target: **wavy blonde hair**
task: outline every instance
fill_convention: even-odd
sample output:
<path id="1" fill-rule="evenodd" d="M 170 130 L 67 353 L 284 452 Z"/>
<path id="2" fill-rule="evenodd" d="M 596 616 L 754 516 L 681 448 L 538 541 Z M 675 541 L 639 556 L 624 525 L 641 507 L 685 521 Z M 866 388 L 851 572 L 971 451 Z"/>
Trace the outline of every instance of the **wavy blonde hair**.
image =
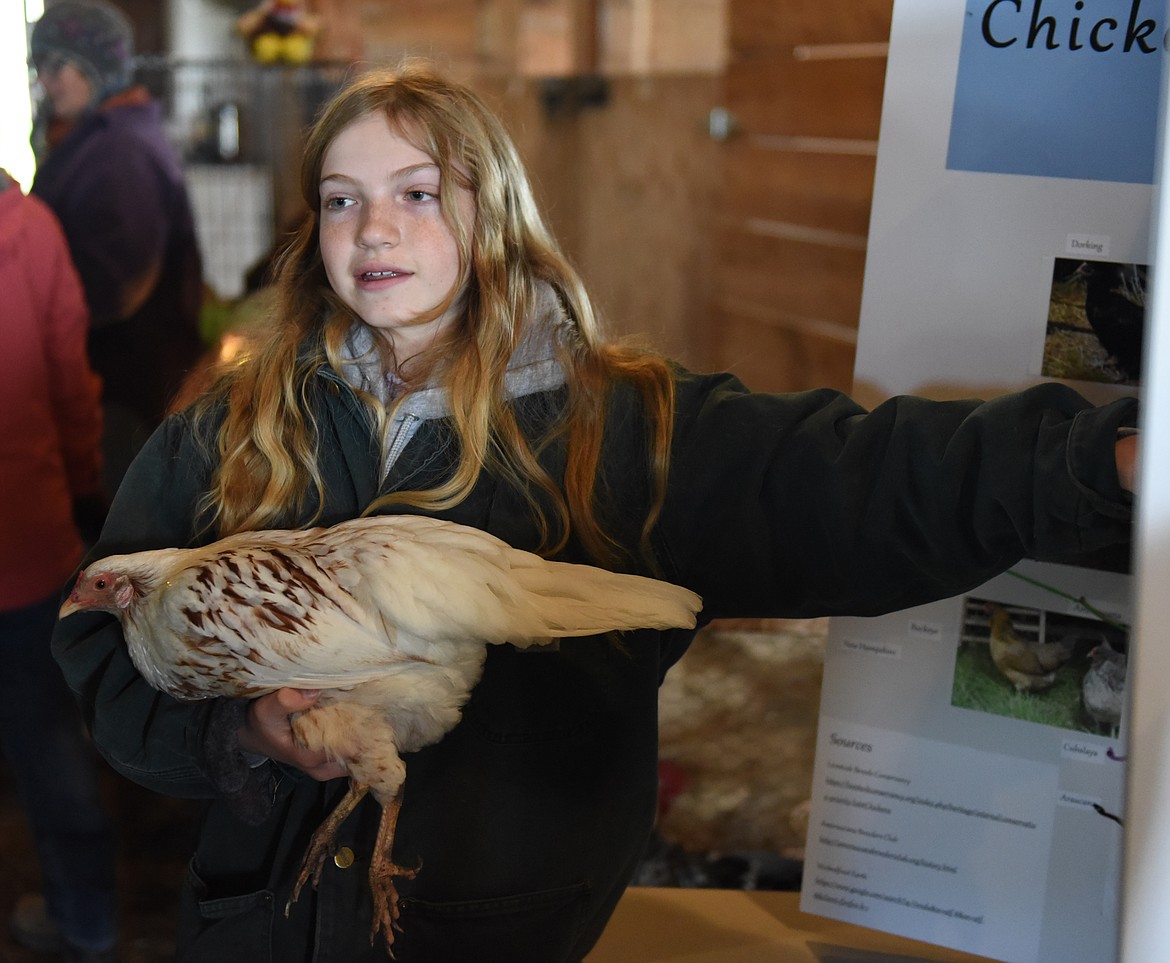
<path id="1" fill-rule="evenodd" d="M 642 550 L 648 554 L 648 538 L 664 500 L 674 404 L 674 383 L 668 363 L 652 352 L 605 341 L 587 291 L 544 224 L 516 148 L 499 120 L 473 92 L 416 63 L 391 71 L 374 71 L 356 78 L 328 104 L 307 138 L 300 185 L 310 213 L 279 262 L 273 322 L 244 362 L 229 370 L 197 405 L 196 417 L 207 418 L 226 400 L 226 414 L 216 430 L 218 466 L 204 506 L 210 526 L 220 534 L 281 525 L 323 503 L 322 481 L 317 465 L 318 434 L 308 401 L 313 376 L 324 364 L 340 374 L 345 337 L 357 318 L 329 287 L 318 244 L 319 182 L 325 153 L 337 135 L 357 119 L 378 112 L 439 166 L 441 208 L 457 240 L 465 282 L 459 320 L 448 339 L 434 351 L 424 374 L 446 388 L 460 448 L 455 472 L 436 488 L 390 493 L 366 510 L 393 503 L 439 512 L 465 500 L 483 470 L 493 472 L 525 493 L 542 532 L 542 553 L 556 554 L 573 534 L 595 562 L 617 564 L 624 552 L 602 522 L 596 492 L 608 394 L 618 381 L 635 387 L 646 408 L 652 504 L 642 530 Z M 504 389 L 506 368 L 530 318 L 542 283 L 552 285 L 570 321 L 557 347 L 566 374 L 567 406 L 544 438 L 528 439 L 520 428 Z M 550 477 L 537 458 L 544 446 L 563 439 L 567 459 L 562 480 Z M 476 212 L 473 225 L 460 223 L 455 191 L 461 186 L 473 192 Z M 383 435 L 388 413 L 375 397 L 362 395 Z M 378 338 L 385 364 L 395 364 L 386 339 Z M 444 310 L 460 292 L 453 291 L 435 313 Z"/>

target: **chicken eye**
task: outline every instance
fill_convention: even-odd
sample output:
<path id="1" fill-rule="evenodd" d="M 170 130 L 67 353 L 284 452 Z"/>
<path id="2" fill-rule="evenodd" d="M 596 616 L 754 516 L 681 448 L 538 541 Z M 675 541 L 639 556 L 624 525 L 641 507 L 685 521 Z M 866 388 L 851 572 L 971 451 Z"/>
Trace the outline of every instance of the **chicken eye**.
<path id="1" fill-rule="evenodd" d="M 106 581 L 104 578 L 100 578 L 95 581 L 95 588 L 100 590 L 106 588 Z"/>

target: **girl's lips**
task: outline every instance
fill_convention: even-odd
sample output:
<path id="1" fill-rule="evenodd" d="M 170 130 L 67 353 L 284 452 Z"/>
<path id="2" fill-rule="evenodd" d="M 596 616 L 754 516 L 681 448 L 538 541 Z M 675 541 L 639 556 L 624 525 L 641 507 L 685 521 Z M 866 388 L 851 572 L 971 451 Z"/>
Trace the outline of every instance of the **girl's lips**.
<path id="1" fill-rule="evenodd" d="M 355 278 L 360 282 L 370 282 L 386 280 L 404 276 L 409 273 L 401 270 L 389 268 L 375 268 L 367 270 L 360 271 L 355 274 Z"/>

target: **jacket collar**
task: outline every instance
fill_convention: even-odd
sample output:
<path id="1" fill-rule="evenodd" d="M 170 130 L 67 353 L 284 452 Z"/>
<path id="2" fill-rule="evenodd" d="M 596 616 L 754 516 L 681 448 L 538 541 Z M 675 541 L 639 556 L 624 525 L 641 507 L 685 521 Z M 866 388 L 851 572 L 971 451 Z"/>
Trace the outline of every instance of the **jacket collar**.
<path id="1" fill-rule="evenodd" d="M 506 397 L 515 398 L 560 387 L 565 381 L 563 369 L 556 356 L 555 343 L 570 321 L 551 285 L 542 282 L 537 289 L 537 299 L 523 338 L 510 359 L 505 378 Z M 376 333 L 367 325 L 357 322 L 350 330 L 343 349 L 342 375 L 351 387 L 371 394 L 388 407 L 396 395 L 400 384 L 392 373 L 384 373 L 375 345 Z M 446 389 L 439 385 L 431 385 L 410 393 L 399 406 L 424 419 L 445 417 L 450 411 Z"/>
<path id="2" fill-rule="evenodd" d="M 556 344 L 570 322 L 567 313 L 551 285 L 541 282 L 537 289 L 537 297 L 523 339 L 512 355 L 505 376 L 505 390 L 508 398 L 513 399 L 558 388 L 565 383 L 564 369 L 556 355 Z M 359 321 L 351 328 L 343 348 L 342 375 L 350 387 L 370 394 L 389 407 L 395 398 L 399 381 L 383 370 L 375 344 L 375 331 Z M 387 428 L 383 474 L 387 473 L 423 422 L 446 417 L 451 411 L 446 387 L 434 384 L 410 393 L 396 406 Z"/>

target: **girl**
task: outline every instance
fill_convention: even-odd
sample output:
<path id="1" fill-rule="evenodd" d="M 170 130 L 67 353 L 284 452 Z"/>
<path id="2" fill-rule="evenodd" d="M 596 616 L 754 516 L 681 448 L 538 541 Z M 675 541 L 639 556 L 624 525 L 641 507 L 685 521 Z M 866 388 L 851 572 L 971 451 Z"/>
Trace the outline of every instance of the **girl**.
<path id="1" fill-rule="evenodd" d="M 97 554 L 192 543 L 246 529 L 332 524 L 370 511 L 426 513 L 481 527 L 524 549 L 669 579 L 703 595 L 704 618 L 880 613 L 960 593 L 1027 555 L 1062 558 L 1127 541 L 1134 440 L 1118 433 L 1136 417 L 1131 400 L 1096 409 L 1062 386 L 1048 385 L 986 404 L 899 398 L 868 414 L 832 390 L 785 396 L 752 394 L 729 375 L 692 375 L 655 356 L 605 341 L 586 292 L 541 222 L 518 155 L 501 126 L 473 93 L 419 67 L 359 77 L 328 106 L 308 138 L 301 188 L 313 214 L 283 261 L 274 328 L 205 397 L 161 426 L 119 490 Z M 640 632 L 619 647 L 602 638 L 567 640 L 555 654 L 494 647 L 458 727 L 438 744 L 411 755 L 394 862 L 422 869 L 399 883 L 401 926 L 393 947 L 399 961 L 578 961 L 593 947 L 638 861 L 655 813 L 657 688 L 693 634 Z M 88 712 L 96 742 L 117 770 L 158 791 L 210 799 L 186 884 L 180 940 L 182 960 L 384 960 L 385 948 L 369 945 L 370 899 L 363 870 L 380 814 L 374 804 L 348 818 L 318 887 L 283 912 L 310 835 L 347 787 L 336 765 L 291 743 L 287 717 L 310 706 L 316 693 L 282 690 L 249 703 L 179 704 L 152 691 L 134 670 L 112 618 L 80 615 L 60 624 L 57 654 Z M 235 751 L 236 766 L 213 765 L 225 743 Z"/>

